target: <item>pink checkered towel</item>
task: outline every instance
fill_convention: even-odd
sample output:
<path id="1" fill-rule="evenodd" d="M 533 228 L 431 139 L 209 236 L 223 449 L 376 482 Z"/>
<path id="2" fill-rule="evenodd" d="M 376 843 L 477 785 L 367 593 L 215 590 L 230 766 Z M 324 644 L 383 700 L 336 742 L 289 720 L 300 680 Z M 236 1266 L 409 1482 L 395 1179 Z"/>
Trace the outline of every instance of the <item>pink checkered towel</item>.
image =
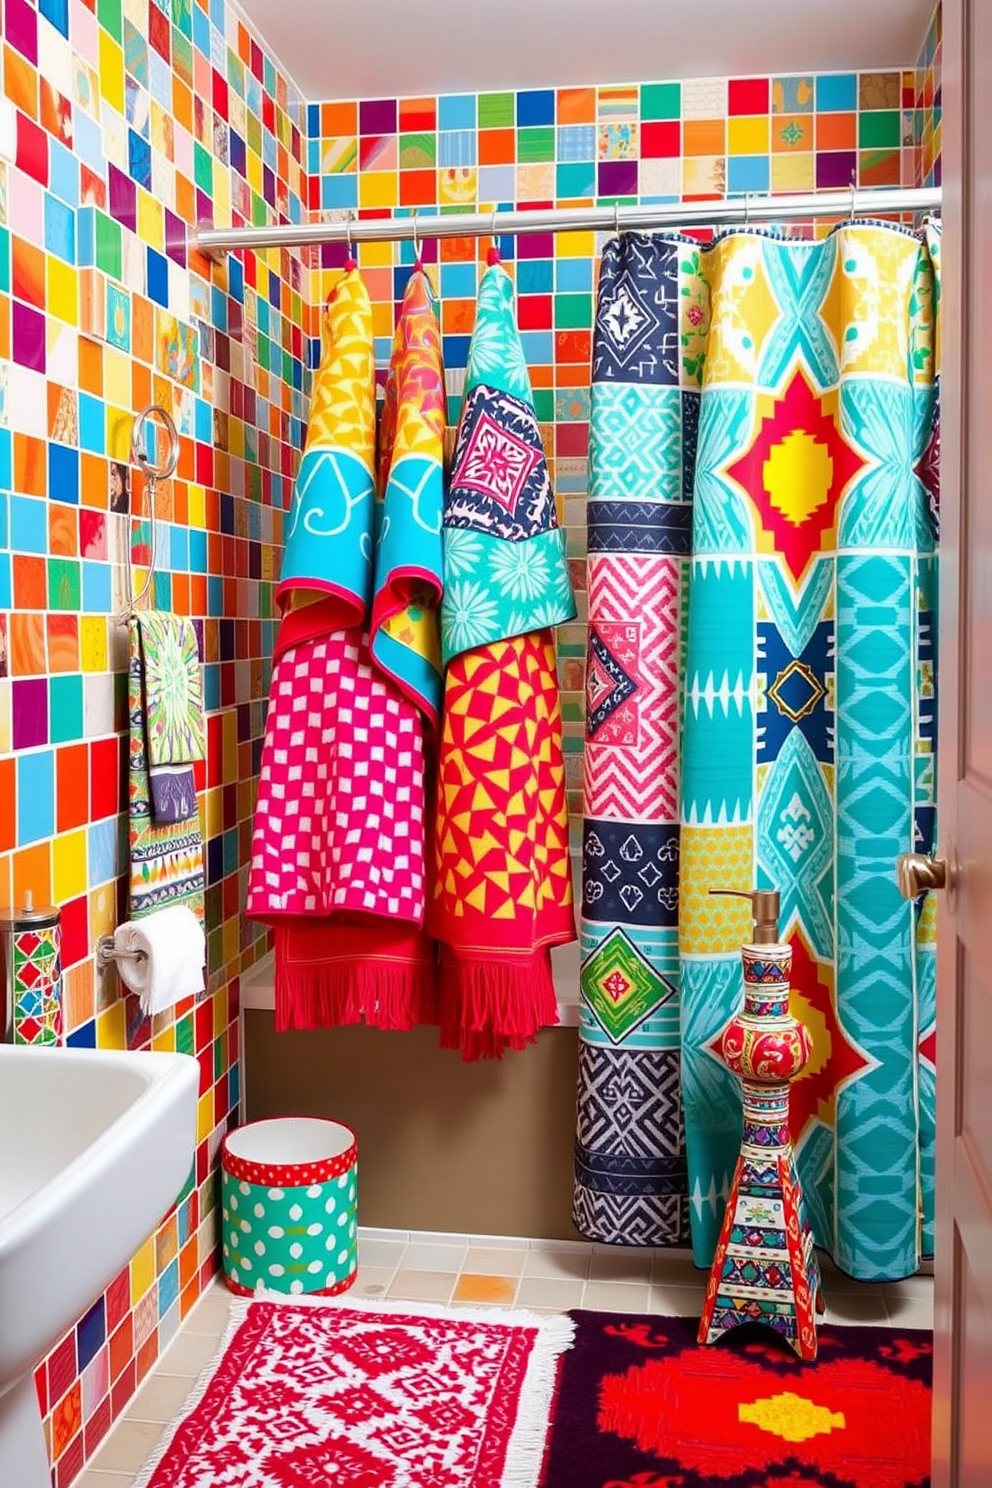
<path id="1" fill-rule="evenodd" d="M 437 1021 L 433 948 L 422 932 L 425 899 L 423 726 L 418 709 L 371 662 L 367 635 L 355 627 L 303 641 L 280 652 L 274 671 L 259 786 L 248 897 L 248 915 L 277 926 L 277 1028 L 368 1022 L 384 1028 L 409 1028 L 413 1023 Z"/>

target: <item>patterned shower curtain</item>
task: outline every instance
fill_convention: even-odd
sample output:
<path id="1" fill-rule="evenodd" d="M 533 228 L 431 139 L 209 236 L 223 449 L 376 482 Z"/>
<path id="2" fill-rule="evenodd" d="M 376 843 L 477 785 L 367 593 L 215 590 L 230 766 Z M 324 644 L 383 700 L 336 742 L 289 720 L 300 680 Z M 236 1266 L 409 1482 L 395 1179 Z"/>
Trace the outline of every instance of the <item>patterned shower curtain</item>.
<path id="1" fill-rule="evenodd" d="M 844 1270 L 864 1279 L 909 1275 L 931 1246 L 933 1110 L 933 906 L 899 899 L 892 868 L 898 852 L 931 847 L 934 833 L 935 476 L 934 313 L 936 238 L 877 223 L 852 223 L 817 241 L 790 241 L 747 230 L 730 233 L 703 253 L 684 241 L 621 239 L 612 256 L 626 261 L 623 291 L 601 285 L 598 340 L 608 319 L 629 347 L 624 365 L 660 378 L 653 329 L 669 306 L 668 366 L 679 370 L 681 417 L 651 431 L 640 412 L 631 428 L 616 539 L 622 553 L 641 550 L 627 516 L 658 501 L 660 476 L 693 496 L 684 670 L 674 687 L 682 706 L 677 974 L 665 968 L 680 1009 L 681 1075 L 693 1250 L 700 1266 L 711 1258 L 740 1136 L 739 1088 L 717 1057 L 721 1032 L 740 1002 L 739 947 L 751 930 L 744 901 L 709 898 L 710 888 L 776 887 L 782 894 L 781 932 L 794 946 L 794 1009 L 813 1034 L 813 1057 L 792 1091 L 792 1128 L 815 1236 Z M 618 932 L 631 939 L 620 913 L 604 937 L 595 933 L 607 852 L 596 855 L 596 811 L 589 809 L 584 883 L 584 1033 L 593 1027 L 596 948 Z M 632 1110 L 621 1078 L 604 1097 L 589 1085 L 584 1048 L 580 1074 L 579 1193 L 590 1166 L 582 1134 L 612 1136 Z M 611 651 L 609 711 L 634 713 L 645 697 L 643 676 Z M 627 604 L 628 633 L 649 636 L 660 610 L 645 586 Z M 630 751 L 645 732 L 639 720 L 612 749 L 613 775 L 643 782 Z M 687 429 L 687 366 L 699 386 L 698 451 Z M 590 573 L 590 690 L 595 695 L 599 617 Z M 618 888 L 640 883 L 629 857 L 612 877 Z M 627 793 L 621 814 L 634 842 L 637 805 Z M 592 497 L 604 450 L 594 427 Z M 596 499 L 590 502 L 590 550 L 594 550 Z M 628 1033 L 613 1059 L 633 1056 Z M 671 1100 L 670 1138 L 677 1134 L 677 1101 Z M 589 732 L 594 744 L 598 714 L 592 697 Z"/>

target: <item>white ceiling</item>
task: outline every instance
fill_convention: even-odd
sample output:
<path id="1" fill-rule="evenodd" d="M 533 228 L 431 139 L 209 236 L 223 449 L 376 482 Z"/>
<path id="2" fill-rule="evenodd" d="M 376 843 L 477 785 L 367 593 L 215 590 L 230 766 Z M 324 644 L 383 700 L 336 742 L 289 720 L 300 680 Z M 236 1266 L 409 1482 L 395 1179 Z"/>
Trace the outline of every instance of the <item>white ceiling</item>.
<path id="1" fill-rule="evenodd" d="M 322 0 L 239 0 L 246 17 L 308 101 L 614 83 L 650 80 L 897 68 L 915 63 L 935 0 L 719 0 L 708 6 L 700 0 Z"/>

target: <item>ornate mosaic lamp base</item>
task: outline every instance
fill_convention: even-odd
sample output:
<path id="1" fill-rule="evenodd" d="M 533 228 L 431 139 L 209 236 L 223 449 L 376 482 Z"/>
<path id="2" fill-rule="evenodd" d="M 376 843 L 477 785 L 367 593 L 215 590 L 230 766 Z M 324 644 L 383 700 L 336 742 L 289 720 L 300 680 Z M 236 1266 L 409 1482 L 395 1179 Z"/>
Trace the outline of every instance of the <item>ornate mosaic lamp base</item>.
<path id="1" fill-rule="evenodd" d="M 808 1031 L 790 1014 L 789 987 L 792 951 L 787 943 L 745 945 L 742 949 L 745 990 L 744 1008 L 726 1028 L 720 1049 L 725 1063 L 741 1079 L 744 1121 L 743 1138 L 711 1270 L 698 1336 L 700 1343 L 710 1343 L 741 1323 L 760 1323 L 775 1329 L 805 1361 L 815 1359 L 817 1350 L 815 1313 L 823 1311 L 819 1266 L 804 1208 L 789 1132 L 789 1086 L 807 1063 L 811 1046 Z"/>

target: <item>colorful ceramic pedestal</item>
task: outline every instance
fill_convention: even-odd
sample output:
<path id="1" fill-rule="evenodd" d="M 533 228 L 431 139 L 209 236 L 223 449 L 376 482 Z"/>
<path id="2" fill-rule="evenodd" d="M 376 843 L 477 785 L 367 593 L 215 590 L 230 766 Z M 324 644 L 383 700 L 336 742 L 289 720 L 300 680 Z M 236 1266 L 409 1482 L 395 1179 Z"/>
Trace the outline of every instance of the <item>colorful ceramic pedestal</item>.
<path id="1" fill-rule="evenodd" d="M 808 1061 L 811 1046 L 808 1031 L 790 1014 L 789 991 L 792 952 L 790 945 L 779 943 L 742 947 L 745 991 L 744 1010 L 727 1025 L 721 1044 L 722 1059 L 741 1080 L 744 1122 L 743 1139 L 709 1280 L 698 1336 L 700 1343 L 711 1343 L 735 1326 L 757 1322 L 775 1329 L 805 1361 L 817 1354 L 815 1311 L 823 1311 L 818 1262 L 806 1217 L 789 1134 L 789 1086 Z"/>
<path id="2" fill-rule="evenodd" d="M 228 1287 L 241 1295 L 263 1290 L 290 1293 L 338 1294 L 351 1287 L 357 1274 L 357 1144 L 353 1131 L 342 1124 L 321 1119 L 289 1117 L 252 1122 L 228 1134 L 221 1146 L 222 1239 L 223 1264 Z"/>

